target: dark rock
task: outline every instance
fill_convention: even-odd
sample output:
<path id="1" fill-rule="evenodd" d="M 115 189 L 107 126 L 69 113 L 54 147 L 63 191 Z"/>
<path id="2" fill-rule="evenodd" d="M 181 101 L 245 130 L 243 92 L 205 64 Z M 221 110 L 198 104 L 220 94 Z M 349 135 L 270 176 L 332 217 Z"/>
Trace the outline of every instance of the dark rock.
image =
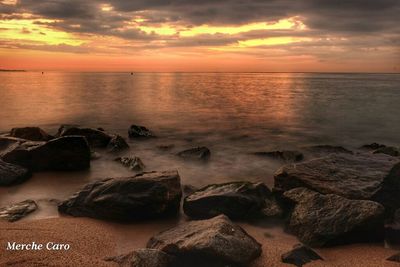
<path id="1" fill-rule="evenodd" d="M 12 164 L 4 162 L 5 161 L 0 160 L 0 186 L 6 186 L 23 182 L 31 177 L 31 173 L 26 169 L 17 165 Z"/>
<path id="2" fill-rule="evenodd" d="M 392 222 L 385 225 L 385 240 L 388 245 L 395 247 L 400 246 L 400 209 L 398 209 L 394 214 L 393 219 L 392 217 Z"/>
<path id="3" fill-rule="evenodd" d="M 195 148 L 189 149 L 179 152 L 177 155 L 182 158 L 186 160 L 192 160 L 205 161 L 209 160 L 211 154 L 210 150 L 206 147 L 199 147 Z"/>
<path id="4" fill-rule="evenodd" d="M 145 167 L 145 166 L 139 157 L 133 156 L 135 157 L 119 157 L 114 160 L 118 162 L 119 162 L 123 165 L 134 171 L 143 171 Z"/>
<path id="5" fill-rule="evenodd" d="M 261 255 L 261 246 L 255 239 L 250 236 L 239 226 L 234 224 L 224 215 L 220 215 L 211 219 L 198 221 L 193 221 L 181 224 L 176 227 L 160 233 L 150 239 L 147 245 L 148 248 L 159 249 L 170 255 L 176 256 L 179 261 L 188 263 L 185 265 L 180 263 L 180 266 L 215 266 L 215 262 L 224 262 L 227 264 L 247 265 Z"/>
<path id="6" fill-rule="evenodd" d="M 22 218 L 35 211 L 38 207 L 35 201 L 31 200 L 26 200 L 21 202 L 4 207 L 0 208 L 0 219 L 3 219 L 12 222 L 16 221 Z"/>
<path id="7" fill-rule="evenodd" d="M 231 182 L 229 183 L 217 184 L 209 185 L 191 194 L 184 199 L 183 208 L 186 215 L 192 218 L 200 219 L 209 218 L 222 214 L 224 214 L 232 219 L 247 219 L 257 217 L 261 215 L 261 211 L 266 207 L 265 203 L 265 199 L 269 197 L 271 193 L 267 186 L 261 183 L 239 182 Z"/>
<path id="8" fill-rule="evenodd" d="M 65 136 L 84 136 L 87 140 L 90 146 L 93 147 L 97 147 L 102 148 L 107 147 L 107 146 L 112 138 L 113 137 L 102 131 L 96 129 L 86 128 L 79 128 L 74 126 L 66 125 L 62 125 L 59 129 L 57 135 L 58 136 L 60 137 Z"/>
<path id="9" fill-rule="evenodd" d="M 150 130 L 143 126 L 135 125 L 131 125 L 130 129 L 128 130 L 128 134 L 130 138 L 144 138 L 155 137 L 155 136 Z"/>
<path id="10" fill-rule="evenodd" d="M 117 263 L 121 267 L 166 267 L 170 266 L 172 259 L 169 255 L 159 250 L 153 249 L 138 249 L 126 254 L 114 257 L 110 257 L 105 259 L 107 261 L 112 261 Z"/>
<path id="11" fill-rule="evenodd" d="M 90 168 L 90 163 L 91 151 L 85 138 L 81 136 L 69 136 L 54 139 L 47 142 L 25 142 L 14 148 L 2 156 L 3 161 L 22 166 L 30 170 L 35 171 L 60 170 L 80 170 Z"/>
<path id="12" fill-rule="evenodd" d="M 74 216 L 82 216 L 120 221 L 130 221 L 162 217 L 174 215 L 179 211 L 181 196 L 182 195 L 179 175 L 177 171 L 166 171 L 164 172 L 150 172 L 139 174 L 133 177 L 117 178 L 108 178 L 87 184 L 83 189 L 61 203 L 58 207 L 59 212 L 65 213 Z"/>
<path id="13" fill-rule="evenodd" d="M 376 143 L 370 143 L 372 144 L 367 144 L 362 146 L 361 149 L 375 150 L 386 147 L 385 145 Z"/>
<path id="14" fill-rule="evenodd" d="M 194 186 L 190 185 L 183 185 L 183 192 L 185 196 L 187 196 L 193 193 L 199 189 Z"/>
<path id="15" fill-rule="evenodd" d="M 334 153 L 335 154 L 342 154 L 340 153 L 347 154 L 353 154 L 353 152 L 341 146 L 323 145 L 314 145 L 316 146 L 312 146 L 304 147 L 305 150 L 314 154 L 321 155 L 330 154 Z"/>
<path id="16" fill-rule="evenodd" d="M 40 128 L 38 127 L 24 127 L 22 128 L 13 128 L 10 133 L 10 136 L 13 137 L 24 139 L 32 141 L 47 141 L 53 139 L 54 137 L 50 135 Z"/>
<path id="17" fill-rule="evenodd" d="M 129 147 L 128 143 L 126 141 L 122 136 L 118 135 L 113 135 L 107 146 L 110 152 L 117 152 L 128 149 Z"/>
<path id="18" fill-rule="evenodd" d="M 379 148 L 372 153 L 377 154 L 385 154 L 391 156 L 396 157 L 400 156 L 400 150 L 398 148 L 394 147 L 381 147 L 383 148 Z"/>
<path id="19" fill-rule="evenodd" d="M 294 246 L 292 250 L 288 252 L 283 254 L 281 257 L 282 262 L 295 265 L 299 267 L 303 266 L 303 265 L 312 261 L 318 260 L 322 260 L 324 259 L 315 252 L 315 251 L 308 247 L 301 244 L 298 244 Z"/>
<path id="20" fill-rule="evenodd" d="M 359 199 L 372 200 L 383 204 L 389 213 L 400 207 L 400 200 L 397 193 L 400 192 L 400 167 L 399 160 L 385 155 L 362 154 L 356 155 L 339 155 L 333 154 L 326 157 L 311 160 L 303 163 L 293 164 L 289 164 L 279 169 L 275 174 L 275 185 L 274 190 L 282 192 L 297 187 L 306 187 L 324 194 L 333 193 L 351 199 Z"/>
<path id="21" fill-rule="evenodd" d="M 265 202 L 265 207 L 261 212 L 263 217 L 268 218 L 279 218 L 283 216 L 284 215 L 284 211 L 282 208 L 274 198 L 270 198 L 272 199 L 266 199 Z"/>
<path id="22" fill-rule="evenodd" d="M 266 157 L 291 162 L 297 162 L 303 160 L 304 157 L 302 153 L 297 151 L 272 151 L 270 152 L 255 152 L 254 155 L 262 157 Z"/>
<path id="23" fill-rule="evenodd" d="M 395 254 L 391 256 L 388 258 L 386 259 L 389 261 L 397 262 L 400 263 L 400 253 L 396 253 L 398 254 Z"/>
<path id="24" fill-rule="evenodd" d="M 16 148 L 21 144 L 25 142 L 27 142 L 27 140 L 18 138 L 10 137 L 6 137 L 2 136 L 1 138 L 0 136 L 0 158 L 1 158 L 10 151 L 14 150 Z"/>
<path id="25" fill-rule="evenodd" d="M 365 200 L 350 200 L 340 196 L 332 194 L 323 195 L 306 188 L 295 188 L 284 193 L 283 197 L 294 204 L 294 208 L 292 212 L 286 229 L 297 236 L 300 241 L 308 245 L 317 247 L 360 242 L 375 242 L 383 240 L 384 207 L 376 202 Z"/>

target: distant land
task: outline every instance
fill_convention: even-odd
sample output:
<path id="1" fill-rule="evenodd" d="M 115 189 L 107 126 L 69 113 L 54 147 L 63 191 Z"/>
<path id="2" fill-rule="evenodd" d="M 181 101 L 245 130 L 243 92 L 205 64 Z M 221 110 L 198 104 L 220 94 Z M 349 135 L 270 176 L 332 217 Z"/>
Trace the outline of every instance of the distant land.
<path id="1" fill-rule="evenodd" d="M 26 70 L 19 70 L 17 69 L 13 70 L 9 69 L 0 69 L 0 72 L 26 72 Z"/>

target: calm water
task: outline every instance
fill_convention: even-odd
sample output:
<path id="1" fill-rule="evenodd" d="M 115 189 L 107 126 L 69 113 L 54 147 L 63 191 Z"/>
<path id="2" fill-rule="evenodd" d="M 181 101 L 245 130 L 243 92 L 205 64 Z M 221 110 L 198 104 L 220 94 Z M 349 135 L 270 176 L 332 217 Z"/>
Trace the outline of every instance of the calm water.
<path id="1" fill-rule="evenodd" d="M 139 73 L 132 75 L 128 73 L 44 73 L 29 72 L 25 73 L 0 73 L 0 131 L 7 131 L 13 127 L 33 125 L 42 127 L 51 132 L 55 132 L 59 125 L 65 123 L 104 128 L 108 131 L 127 136 L 127 130 L 130 124 L 142 124 L 153 130 L 160 138 L 145 142 L 131 141 L 131 150 L 125 153 L 141 157 L 148 170 L 179 169 L 183 182 L 199 186 L 214 182 L 237 180 L 263 181 L 271 185 L 273 172 L 279 167 L 280 163 L 254 157 L 249 152 L 276 149 L 290 149 L 313 144 L 335 144 L 354 148 L 366 143 L 381 142 L 390 145 L 400 145 L 400 75 L 368 74 L 350 74 L 226 73 Z M 21 185 L 0 190 L 0 203 L 7 203 L 27 198 L 44 199 L 42 206 L 52 206 L 45 199 L 65 197 L 90 180 L 101 177 L 127 175 L 131 173 L 111 160 L 111 156 L 103 152 L 103 158 L 92 163 L 91 171 L 74 173 L 38 173 L 29 181 Z M 174 155 L 177 151 L 203 144 L 211 149 L 212 157 L 209 164 L 198 164 L 179 161 Z M 174 150 L 162 153 L 155 147 L 161 145 L 175 144 Z M 38 216 L 53 214 L 50 209 L 44 209 Z"/>

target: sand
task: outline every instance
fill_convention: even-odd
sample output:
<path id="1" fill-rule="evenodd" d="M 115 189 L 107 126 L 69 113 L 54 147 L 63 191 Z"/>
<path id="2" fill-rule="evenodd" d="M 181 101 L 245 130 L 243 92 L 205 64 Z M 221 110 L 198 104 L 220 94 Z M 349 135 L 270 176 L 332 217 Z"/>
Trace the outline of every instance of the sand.
<path id="1" fill-rule="evenodd" d="M 78 218 L 62 217 L 56 218 L 33 220 L 24 220 L 12 223 L 0 222 L 0 266 L 101 266 L 117 266 L 112 263 L 104 261 L 105 257 L 116 255 L 138 248 L 145 247 L 147 240 L 153 235 L 160 231 L 170 227 L 177 223 L 176 220 L 130 224 L 122 224 L 110 223 L 87 218 Z M 306 266 L 361 266 L 366 267 L 371 266 L 400 266 L 398 264 L 384 260 L 394 254 L 395 250 L 384 248 L 382 244 L 354 244 L 352 245 L 321 249 L 316 250 L 325 260 L 311 263 Z M 283 232 L 282 227 L 274 226 L 260 227 L 247 224 L 240 224 L 263 245 L 263 255 L 250 267 L 273 266 L 294 266 L 283 264 L 280 259 L 280 255 L 288 250 L 298 242 L 296 238 Z M 68 251 L 50 251 L 46 250 L 36 251 L 7 251 L 6 246 L 9 241 L 24 243 L 29 243 L 33 241 L 44 244 L 48 242 L 69 243 L 71 247 Z"/>

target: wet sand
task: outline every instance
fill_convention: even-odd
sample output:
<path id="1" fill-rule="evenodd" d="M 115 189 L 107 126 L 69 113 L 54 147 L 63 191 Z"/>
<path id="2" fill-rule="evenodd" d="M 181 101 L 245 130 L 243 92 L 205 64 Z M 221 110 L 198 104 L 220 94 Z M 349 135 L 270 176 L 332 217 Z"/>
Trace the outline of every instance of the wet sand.
<path id="1" fill-rule="evenodd" d="M 176 224 L 177 220 L 158 221 L 129 224 L 117 224 L 86 218 L 62 217 L 36 220 L 24 220 L 14 223 L 0 222 L 0 266 L 117 266 L 112 263 L 102 260 L 106 257 L 124 253 L 134 249 L 145 247 L 147 240 L 153 235 Z M 366 267 L 371 266 L 400 266 L 398 264 L 384 260 L 396 252 L 395 250 L 384 248 L 382 244 L 355 244 L 315 250 L 326 260 L 311 263 L 306 266 L 361 266 Z M 241 224 L 249 234 L 255 237 L 263 246 L 263 255 L 253 263 L 251 267 L 278 266 L 294 266 L 284 264 L 280 261 L 280 256 L 298 242 L 296 238 L 283 232 L 282 227 L 276 226 L 261 227 L 247 224 Z M 6 251 L 6 246 L 8 241 L 13 241 L 21 243 L 29 243 L 33 241 L 40 243 L 54 242 L 63 243 L 69 243 L 71 247 L 69 251 L 50 251 L 46 250 L 36 251 Z"/>

